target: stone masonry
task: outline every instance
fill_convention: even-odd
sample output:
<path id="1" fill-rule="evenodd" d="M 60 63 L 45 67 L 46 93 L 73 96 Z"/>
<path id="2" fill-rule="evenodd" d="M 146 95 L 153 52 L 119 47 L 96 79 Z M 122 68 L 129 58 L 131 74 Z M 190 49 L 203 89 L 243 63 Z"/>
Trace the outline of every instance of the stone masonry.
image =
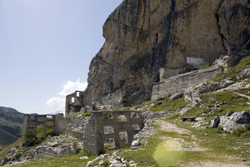
<path id="1" fill-rule="evenodd" d="M 184 93 L 184 90 L 187 89 L 187 88 L 206 81 L 213 78 L 216 74 L 221 73 L 221 67 L 217 66 L 212 66 L 214 67 L 211 67 L 186 73 L 175 76 L 169 78 L 156 83 L 153 85 L 151 99 L 156 99 L 160 97 L 164 97 L 170 95 L 172 95 L 178 93 Z"/>
<path id="2" fill-rule="evenodd" d="M 82 103 L 83 93 L 82 91 L 75 91 L 75 92 L 66 96 L 66 104 L 65 113 L 66 117 L 70 112 L 78 112 L 80 111 L 82 107 Z"/>
<path id="3" fill-rule="evenodd" d="M 61 114 L 53 115 L 29 115 L 27 113 L 24 117 L 23 129 L 22 142 L 24 147 L 26 142 L 26 137 L 25 133 L 29 131 L 32 132 L 34 137 L 37 137 L 37 128 L 39 125 L 43 125 L 43 137 L 46 138 L 47 136 L 47 129 L 52 127 L 52 132 L 57 135 L 65 134 L 67 133 L 76 136 L 79 140 L 83 140 L 83 147 L 84 151 L 90 152 L 95 154 L 99 154 L 103 152 L 105 148 L 110 149 L 117 149 L 127 145 L 131 144 L 133 139 L 133 135 L 137 133 L 143 128 L 144 124 L 144 120 L 139 111 L 104 111 L 100 112 L 94 112 L 90 118 L 82 118 L 83 120 L 77 118 L 73 120 L 65 117 Z M 68 126 L 73 122 L 78 120 L 81 125 L 77 125 L 84 128 L 80 131 L 76 131 L 72 130 L 72 126 Z M 114 145 L 111 148 L 110 145 Z"/>
<path id="4" fill-rule="evenodd" d="M 33 133 L 32 135 L 35 137 L 37 136 L 37 128 L 39 125 L 43 125 L 43 137 L 46 138 L 47 136 L 47 132 L 48 128 L 50 128 L 52 129 L 52 133 L 55 133 L 55 115 L 33 115 L 25 114 L 24 117 L 22 133 L 22 143 L 25 144 L 26 142 L 26 137 L 25 133 L 29 131 Z"/>
<path id="5" fill-rule="evenodd" d="M 137 111 L 104 111 L 102 112 L 94 112 L 90 120 L 88 125 L 86 127 L 85 134 L 83 144 L 84 151 L 89 152 L 96 154 L 100 154 L 103 153 L 105 148 L 110 149 L 116 149 L 121 147 L 127 144 L 131 144 L 134 135 L 140 131 L 144 127 L 142 115 Z"/>

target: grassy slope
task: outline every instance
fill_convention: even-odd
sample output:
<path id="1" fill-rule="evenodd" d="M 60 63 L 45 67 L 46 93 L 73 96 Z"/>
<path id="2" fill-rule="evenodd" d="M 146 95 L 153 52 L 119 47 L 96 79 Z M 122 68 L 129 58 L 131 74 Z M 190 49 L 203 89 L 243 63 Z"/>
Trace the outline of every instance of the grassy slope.
<path id="1" fill-rule="evenodd" d="M 88 161 L 89 161 L 95 158 L 97 156 L 87 156 L 90 158 L 86 160 L 79 159 L 81 158 L 79 157 L 86 156 L 86 153 L 77 153 L 79 154 L 64 156 L 66 157 L 57 158 L 51 157 L 34 159 L 27 162 L 14 165 L 12 166 L 19 167 L 55 167 L 59 166 L 68 167 L 86 167 Z"/>
<path id="2" fill-rule="evenodd" d="M 250 137 L 239 137 L 233 134 L 225 132 L 219 129 L 214 129 L 210 128 L 200 129 L 192 128 L 193 123 L 187 122 L 181 122 L 178 115 L 174 117 L 166 119 L 166 121 L 174 123 L 181 127 L 186 128 L 191 131 L 189 138 L 192 141 L 191 135 L 195 135 L 199 142 L 200 146 L 208 149 L 205 151 L 188 151 L 181 154 L 177 152 L 172 152 L 162 151 L 163 145 L 159 137 L 170 137 L 187 139 L 187 136 L 179 136 L 181 135 L 176 133 L 162 132 L 158 131 L 156 135 L 148 139 L 148 145 L 144 151 L 124 152 L 121 154 L 140 163 L 140 166 L 154 165 L 157 166 L 181 166 L 193 161 L 211 161 L 229 163 L 240 163 L 242 158 L 243 158 L 250 162 L 250 153 L 249 149 L 250 141 Z M 204 113 L 209 121 L 215 116 L 220 116 L 224 115 L 228 112 L 238 112 L 244 110 L 250 112 L 247 98 L 239 96 L 233 93 L 233 91 L 225 91 L 227 92 L 218 93 L 214 92 L 206 94 L 200 96 L 202 100 L 196 107 L 188 111 L 184 116 L 200 116 Z M 218 75 L 208 83 L 212 81 L 221 81 L 224 79 L 232 79 L 234 82 L 244 80 L 250 82 L 249 78 L 244 78 L 240 80 L 236 80 L 236 77 L 242 70 L 250 67 L 250 55 L 241 61 L 236 67 L 230 68 L 225 68 L 224 73 Z M 186 105 L 183 98 L 182 98 L 177 101 L 171 102 L 168 97 L 165 97 L 157 99 L 163 101 L 163 105 L 156 105 L 149 110 L 154 111 L 163 111 L 161 110 L 169 111 L 179 109 Z M 249 89 L 243 89 L 235 91 L 244 94 L 249 95 Z M 222 104 L 218 107 L 214 107 L 216 102 Z M 152 155 L 156 154 L 160 156 L 154 159 Z M 159 155 L 164 155 L 163 158 Z M 247 161 L 246 164 L 250 165 Z M 155 161 L 157 158 L 158 162 Z M 171 157 L 170 159 L 166 157 Z"/>
<path id="3" fill-rule="evenodd" d="M 0 160 L 2 160 L 3 159 L 5 155 L 7 155 L 10 149 L 15 146 L 16 147 L 18 148 L 19 147 L 21 143 L 21 139 L 19 139 L 13 143 L 10 145 L 9 145 L 3 149 L 0 153 Z"/>
<path id="4" fill-rule="evenodd" d="M 0 131 L 0 148 L 3 149 L 7 146 L 11 144 L 12 143 L 14 143 L 18 138 L 12 136 L 1 131 L 1 128 Z"/>
<path id="5" fill-rule="evenodd" d="M 148 143 L 139 150 L 131 151 L 127 148 L 122 149 L 121 156 L 125 156 L 127 160 L 134 160 L 140 164 L 138 166 L 146 167 L 147 165 L 153 166 L 186 166 L 191 162 L 220 162 L 229 164 L 242 163 L 241 158 L 246 159 L 245 165 L 250 165 L 250 153 L 249 149 L 250 145 L 250 137 L 239 137 L 233 134 L 225 132 L 219 129 L 214 129 L 210 128 L 200 129 L 192 128 L 193 123 L 189 122 L 181 122 L 178 116 L 175 117 L 170 117 L 165 119 L 165 121 L 176 124 L 180 127 L 188 129 L 192 133 L 188 134 L 180 134 L 173 132 L 165 132 L 158 130 L 155 135 L 147 138 Z M 229 111 L 237 112 L 244 110 L 249 111 L 249 105 L 246 104 L 247 100 L 246 98 L 239 96 L 230 91 L 228 91 L 221 93 L 212 93 L 201 95 L 202 102 L 199 103 L 195 108 L 188 111 L 185 116 L 198 116 L 205 113 L 208 119 L 208 120 L 217 115 L 224 115 Z M 23 164 L 13 165 L 18 167 L 31 166 L 75 166 L 85 166 L 88 160 L 80 160 L 80 156 L 84 155 L 84 153 L 78 154 L 61 158 L 43 158 L 36 160 L 32 160 Z M 182 138 L 186 141 L 191 142 L 197 142 L 201 147 L 207 149 L 200 151 L 183 151 L 179 152 L 166 150 L 164 144 L 162 137 Z M 235 78 L 240 71 L 245 68 L 249 68 L 250 62 L 250 56 L 248 56 L 237 66 L 233 68 L 228 68 L 226 73 L 216 76 L 214 80 L 219 81 L 226 78 L 236 81 Z M 188 103 L 182 98 L 171 103 L 168 97 L 157 99 L 163 101 L 163 104 L 150 108 L 154 111 L 163 111 L 161 110 L 172 111 L 182 108 Z M 249 94 L 249 90 L 242 89 L 237 91 L 244 94 Z M 217 108 L 213 108 L 216 101 L 222 104 Z M 94 158 L 92 155 L 90 159 Z"/>
<path id="6" fill-rule="evenodd" d="M 11 144 L 21 137 L 21 131 L 22 127 L 23 117 L 24 114 L 20 113 L 14 109 L 10 108 L 2 107 L 0 107 L 0 149 L 4 149 L 7 146 Z"/>

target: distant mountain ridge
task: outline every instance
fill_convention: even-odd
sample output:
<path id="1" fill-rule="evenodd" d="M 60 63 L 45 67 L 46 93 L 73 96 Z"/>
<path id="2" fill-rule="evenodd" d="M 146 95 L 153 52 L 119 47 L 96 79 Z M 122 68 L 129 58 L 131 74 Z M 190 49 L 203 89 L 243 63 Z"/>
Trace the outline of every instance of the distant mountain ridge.
<path id="1" fill-rule="evenodd" d="M 14 142 L 19 138 L 21 137 L 21 133 L 23 121 L 23 118 L 24 114 L 19 112 L 13 108 L 0 106 L 0 151 L 4 148 L 10 144 Z"/>

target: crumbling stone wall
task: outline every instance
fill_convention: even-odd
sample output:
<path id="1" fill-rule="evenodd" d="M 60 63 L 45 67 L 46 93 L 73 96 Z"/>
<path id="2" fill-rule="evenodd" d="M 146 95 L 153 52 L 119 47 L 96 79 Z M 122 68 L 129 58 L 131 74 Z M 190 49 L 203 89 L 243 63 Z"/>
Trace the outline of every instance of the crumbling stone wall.
<path id="1" fill-rule="evenodd" d="M 81 91 L 75 91 L 75 92 L 66 96 L 66 104 L 65 113 L 66 117 L 70 112 L 79 112 L 81 110 L 83 102 L 82 103 L 83 96 L 83 92 Z"/>
<path id="2" fill-rule="evenodd" d="M 87 126 L 86 127 L 84 139 L 83 143 L 84 151 L 90 152 L 95 154 L 99 154 L 104 152 L 105 144 L 108 145 L 113 143 L 113 150 L 121 147 L 132 142 L 133 136 L 140 131 L 143 127 L 143 119 L 139 111 L 104 111 L 102 112 L 94 112 Z"/>
<path id="3" fill-rule="evenodd" d="M 112 149 L 116 149 L 124 146 L 127 144 L 131 144 L 133 139 L 133 135 L 139 132 L 144 126 L 143 119 L 139 111 L 104 111 L 102 112 L 94 112 L 90 118 L 77 118 L 73 119 L 65 118 L 63 114 L 51 115 L 49 118 L 48 115 L 30 115 L 26 114 L 24 117 L 23 130 L 23 134 L 30 130 L 34 130 L 34 138 L 37 134 L 36 129 L 39 125 L 43 125 L 43 135 L 45 139 L 47 136 L 47 128 L 52 128 L 53 133 L 57 135 L 68 133 L 73 135 L 77 137 L 78 139 L 83 140 L 83 147 L 84 151 L 90 152 L 96 154 L 103 153 L 106 145 L 113 144 Z M 25 135 L 22 135 L 22 141 L 24 144 L 26 140 Z M 52 121 L 53 123 L 48 125 L 47 122 Z"/>
<path id="4" fill-rule="evenodd" d="M 43 125 L 43 137 L 46 138 L 47 136 L 47 130 L 48 128 L 52 128 L 52 132 L 55 133 L 55 115 L 33 115 L 25 114 L 24 117 L 22 133 L 22 143 L 25 144 L 26 142 L 26 137 L 25 133 L 29 131 L 30 132 L 34 134 L 32 134 L 35 138 L 37 135 L 37 128 L 39 125 Z M 50 122 L 49 124 L 47 123 Z"/>
<path id="5" fill-rule="evenodd" d="M 213 66 L 215 67 L 211 67 L 186 73 L 171 77 L 169 77 L 169 78 L 156 83 L 153 85 L 151 99 L 157 99 L 157 98 L 175 94 L 176 93 L 184 93 L 184 92 L 187 88 L 206 81 L 213 78 L 216 74 L 221 73 L 221 67 L 217 66 Z"/>

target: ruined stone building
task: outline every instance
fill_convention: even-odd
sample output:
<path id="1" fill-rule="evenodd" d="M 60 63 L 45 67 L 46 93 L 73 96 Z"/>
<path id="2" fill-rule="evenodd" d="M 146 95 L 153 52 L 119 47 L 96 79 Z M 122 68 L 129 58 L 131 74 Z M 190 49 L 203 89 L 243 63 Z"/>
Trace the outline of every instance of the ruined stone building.
<path id="1" fill-rule="evenodd" d="M 86 119 L 82 118 L 80 123 L 77 127 L 73 128 L 69 125 L 75 122 L 79 121 L 79 119 L 69 118 L 65 117 L 61 114 L 53 115 L 30 115 L 26 114 L 24 117 L 23 129 L 22 142 L 24 147 L 25 145 L 27 136 L 25 134 L 28 132 L 32 132 L 34 137 L 38 136 L 37 135 L 37 128 L 39 125 L 43 125 L 43 137 L 46 138 L 47 136 L 47 130 L 51 127 L 51 132 L 57 135 L 66 134 L 71 134 L 83 141 L 83 147 L 84 151 L 93 153 L 98 154 L 104 152 L 105 147 L 108 149 L 117 149 L 127 145 L 131 144 L 134 135 L 140 131 L 144 127 L 142 115 L 137 111 L 104 111 L 102 112 L 94 112 L 91 117 Z M 81 129 L 75 130 L 79 127 L 84 127 Z M 108 148 L 107 146 L 112 146 Z"/>

